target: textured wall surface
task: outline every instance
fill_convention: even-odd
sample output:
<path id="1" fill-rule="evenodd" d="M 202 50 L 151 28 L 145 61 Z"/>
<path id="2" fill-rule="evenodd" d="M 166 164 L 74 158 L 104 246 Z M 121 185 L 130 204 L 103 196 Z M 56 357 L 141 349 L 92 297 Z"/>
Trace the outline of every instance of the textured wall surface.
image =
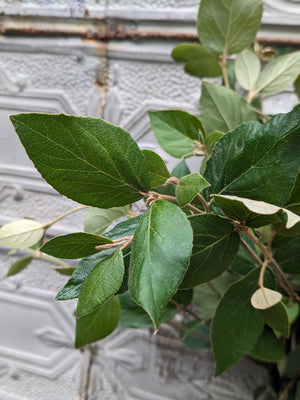
<path id="1" fill-rule="evenodd" d="M 174 162 L 157 145 L 150 128 L 147 110 L 178 108 L 197 113 L 201 87 L 201 81 L 183 74 L 182 66 L 173 63 L 169 55 L 174 43 L 163 38 L 167 27 L 165 20 L 187 19 L 182 31 L 195 32 L 194 23 L 198 0 L 88 0 L 84 1 L 42 0 L 0 0 L 1 21 L 0 28 L 5 30 L 15 26 L 24 29 L 24 36 L 19 32 L 17 36 L 0 36 L 0 224 L 29 215 L 44 223 L 77 205 L 73 202 L 59 195 L 40 178 L 20 145 L 8 119 L 8 114 L 31 111 L 100 116 L 127 129 L 142 147 L 156 150 L 171 167 Z M 21 274 L 1 282 L 0 293 L 0 400 L 78 400 L 209 400 L 252 400 L 253 382 L 261 384 L 265 378 L 261 370 L 245 359 L 217 379 L 213 379 L 213 366 L 210 351 L 190 351 L 178 342 L 176 336 L 165 326 L 157 337 L 146 331 L 120 331 L 96 345 L 80 351 L 74 349 L 74 319 L 72 315 L 76 305 L 74 301 L 63 303 L 53 301 L 56 291 L 66 282 L 66 278 L 49 269 L 49 262 L 36 260 Z M 148 19 L 162 34 L 160 40 L 136 41 L 99 41 L 61 35 L 60 24 L 86 29 L 86 20 L 97 19 L 101 27 L 105 16 L 126 18 L 130 14 L 136 21 Z M 268 27 L 271 21 L 278 23 L 279 15 L 285 28 L 299 22 L 300 2 L 285 0 L 265 0 L 265 34 L 273 34 Z M 289 111 L 298 100 L 288 91 L 282 95 L 269 98 L 265 105 L 265 111 Z M 82 211 L 65 218 L 52 229 L 52 233 L 64 233 L 82 229 Z M 6 249 L 0 249 L 0 276 L 3 276 L 16 257 L 7 255 Z M 34 27 L 42 30 L 46 23 L 59 30 L 55 36 L 40 36 L 25 29 Z M 15 14 L 25 19 L 14 19 Z M 284 7 L 286 16 L 281 15 Z M 87 385 L 87 375 L 91 378 Z M 88 28 L 97 30 L 94 25 Z"/>

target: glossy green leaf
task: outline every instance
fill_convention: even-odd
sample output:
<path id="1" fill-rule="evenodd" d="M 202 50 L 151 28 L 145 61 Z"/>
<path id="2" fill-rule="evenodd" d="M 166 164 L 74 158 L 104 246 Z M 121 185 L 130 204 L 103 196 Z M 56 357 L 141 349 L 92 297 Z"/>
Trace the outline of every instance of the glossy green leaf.
<path id="1" fill-rule="evenodd" d="M 184 69 L 188 74 L 202 78 L 205 77 L 214 77 L 222 75 L 222 71 L 217 58 L 214 54 L 211 53 L 202 46 L 198 44 L 194 43 L 185 43 L 179 45 L 174 48 L 171 54 L 172 58 L 177 62 L 186 62 Z"/>
<path id="2" fill-rule="evenodd" d="M 93 207 L 89 207 L 86 211 L 84 219 L 84 231 L 91 234 L 99 235 L 105 231 L 112 223 L 114 221 L 118 219 L 128 215 L 130 211 L 130 207 L 131 206 L 127 205 L 122 207 L 115 207 L 107 209 Z"/>
<path id="3" fill-rule="evenodd" d="M 237 53 L 251 45 L 254 42 L 257 31 L 260 25 L 263 9 L 263 0 L 223 0 L 221 3 L 220 0 L 201 0 L 198 16 L 197 24 L 198 36 L 203 46 L 212 53 L 228 55 Z"/>
<path id="4" fill-rule="evenodd" d="M 107 238 L 112 240 L 120 238 L 125 236 L 129 236 L 134 235 L 136 228 L 138 225 L 140 221 L 142 216 L 140 215 L 135 217 L 134 217 L 119 223 L 113 228 L 109 231 L 104 233 L 103 235 Z"/>
<path id="5" fill-rule="evenodd" d="M 236 77 L 240 85 L 245 89 L 249 91 L 254 87 L 259 75 L 261 66 L 260 65 L 260 61 L 257 55 L 251 49 L 246 49 L 237 55 L 235 62 L 235 71 Z"/>
<path id="6" fill-rule="evenodd" d="M 284 204 L 292 190 L 299 167 L 300 141 L 300 106 L 296 106 L 289 114 L 280 114 L 274 117 L 266 124 L 262 125 L 257 122 L 251 122 L 242 125 L 225 135 L 217 142 L 211 155 L 207 162 L 204 177 L 212 185 L 203 191 L 209 201 L 211 194 L 232 195 L 262 201 L 279 206 Z"/>
<path id="7" fill-rule="evenodd" d="M 182 329 L 179 329 L 180 337 L 181 341 L 188 347 L 192 349 L 205 349 L 210 348 L 209 329 L 205 324 L 195 320 L 187 323 L 182 326 Z"/>
<path id="8" fill-rule="evenodd" d="M 153 188 L 163 185 L 170 176 L 170 174 L 164 162 L 160 156 L 154 152 L 149 150 L 142 150 L 142 152 L 146 160 L 146 162 L 150 177 L 150 187 Z"/>
<path id="9" fill-rule="evenodd" d="M 128 286 L 131 294 L 135 301 L 145 309 L 153 321 L 155 328 L 158 329 L 162 314 L 167 304 L 177 289 L 187 269 L 192 248 L 192 241 L 193 235 L 191 227 L 184 213 L 174 204 L 161 200 L 157 200 L 148 210 L 144 215 L 137 227 L 132 245 L 132 250 Z"/>
<path id="10" fill-rule="evenodd" d="M 116 206 L 122 206 L 134 202 L 141 198 L 139 191 L 147 192 L 150 188 L 149 177 L 145 160 L 136 143 L 127 132 L 99 118 L 44 114 L 29 113 L 13 115 L 10 118 L 29 156 L 44 179 L 54 187 L 57 191 L 74 200 L 84 204 L 97 207 L 108 208 Z"/>
<path id="11" fill-rule="evenodd" d="M 220 374 L 227 368 L 236 362 L 252 349 L 262 332 L 264 324 L 259 315 L 257 310 L 253 308 L 250 302 L 250 298 L 258 286 L 258 281 L 260 269 L 256 268 L 248 273 L 246 276 L 238 280 L 231 285 L 225 293 L 218 305 L 215 312 L 211 328 L 211 338 L 213 351 L 216 364 L 216 375 Z M 265 273 L 265 281 L 266 287 L 274 283 L 273 277 Z"/>
<path id="12" fill-rule="evenodd" d="M 257 120 L 255 114 L 244 98 L 232 90 L 218 85 L 206 82 L 203 82 L 202 87 L 202 92 L 200 102 L 201 118 L 204 128 L 208 135 L 215 131 L 219 131 L 225 133 L 232 130 L 244 122 Z"/>
<path id="13" fill-rule="evenodd" d="M 297 215 L 288 210 L 265 202 L 248 199 L 235 196 L 223 195 L 214 195 L 214 200 L 227 216 L 234 220 L 245 222 L 248 226 L 256 228 L 276 222 L 281 218 L 285 221 L 285 225 L 286 229 L 290 229 L 296 225 L 300 225 L 300 216 Z"/>
<path id="14" fill-rule="evenodd" d="M 122 251 L 118 249 L 118 251 L 102 260 L 95 266 L 86 279 L 81 289 L 79 294 L 76 314 L 78 318 L 92 312 L 102 305 L 116 293 L 121 285 L 124 273 L 124 267 Z"/>
<path id="15" fill-rule="evenodd" d="M 300 73 L 300 51 L 296 51 L 276 58 L 269 63 L 264 69 L 260 75 L 257 82 L 255 89 L 254 88 L 255 93 L 262 93 L 268 95 L 273 95 L 281 92 L 287 87 L 293 84 L 296 79 Z"/>
<path id="16" fill-rule="evenodd" d="M 14 221 L 2 226 L 0 229 L 0 246 L 17 249 L 25 249 L 30 247 L 36 244 L 43 237 L 44 233 L 43 225 L 32 219 L 19 219 L 21 220 Z"/>
<path id="17" fill-rule="evenodd" d="M 295 237 L 291 239 L 284 243 L 279 247 L 275 248 L 273 253 L 274 257 L 279 264 L 282 270 L 286 273 L 300 273 L 300 236 Z"/>
<path id="18" fill-rule="evenodd" d="M 193 249 L 189 267 L 181 284 L 181 288 L 190 288 L 209 281 L 222 274 L 229 266 L 233 260 L 239 248 L 240 240 L 239 234 L 235 232 L 234 227 L 229 221 L 213 214 L 190 215 L 189 220 L 192 226 L 193 232 Z"/>
<path id="19" fill-rule="evenodd" d="M 105 237 L 81 232 L 76 232 L 78 233 L 73 233 L 55 237 L 46 242 L 41 248 L 40 251 L 46 253 L 55 257 L 69 259 L 75 259 L 88 256 L 94 254 L 99 251 L 94 248 L 99 245 L 110 244 L 113 242 Z"/>
<path id="20" fill-rule="evenodd" d="M 21 258 L 11 265 L 6 275 L 6 277 L 14 276 L 24 270 L 31 262 L 33 258 L 32 256 L 28 256 Z"/>
<path id="21" fill-rule="evenodd" d="M 190 203 L 199 192 L 203 189 L 209 186 L 209 184 L 200 174 L 196 172 L 185 176 L 180 179 L 176 187 L 176 192 L 175 190 L 177 200 L 180 207 L 184 207 L 186 204 Z"/>
<path id="22" fill-rule="evenodd" d="M 194 150 L 197 150 L 193 141 L 200 141 L 200 132 L 202 125 L 198 118 L 184 111 L 176 110 L 167 110 L 163 111 L 154 111 L 148 112 L 150 119 L 152 129 L 160 145 L 167 153 L 176 158 L 180 158 L 189 154 L 192 155 Z"/>
<path id="23" fill-rule="evenodd" d="M 117 295 L 101 307 L 97 309 L 93 312 L 82 317 L 77 319 L 76 326 L 76 334 L 75 345 L 77 349 L 83 346 L 94 342 L 100 340 L 104 338 L 113 332 L 117 327 L 120 315 L 120 303 Z"/>
<path id="24" fill-rule="evenodd" d="M 289 336 L 290 328 L 288 314 L 286 308 L 282 302 L 280 302 L 275 305 L 274 306 L 264 310 L 258 310 L 259 314 L 264 322 L 276 331 L 280 332 L 283 335 L 287 337 Z"/>
<path id="25" fill-rule="evenodd" d="M 252 357 L 258 360 L 266 362 L 276 362 L 282 359 L 285 355 L 285 351 L 283 342 L 279 340 L 271 330 L 265 329 L 259 337 L 256 342 L 254 346 L 248 354 Z"/>

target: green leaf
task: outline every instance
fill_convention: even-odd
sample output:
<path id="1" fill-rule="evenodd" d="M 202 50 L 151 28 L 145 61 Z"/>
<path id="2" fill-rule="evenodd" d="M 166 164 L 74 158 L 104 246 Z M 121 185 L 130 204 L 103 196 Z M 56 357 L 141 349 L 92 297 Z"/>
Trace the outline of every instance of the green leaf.
<path id="1" fill-rule="evenodd" d="M 181 288 L 190 288 L 209 281 L 222 274 L 229 266 L 233 260 L 239 248 L 240 240 L 239 234 L 235 232 L 234 227 L 229 221 L 213 214 L 190 215 L 189 220 L 192 226 L 193 232 L 193 249 L 189 267 L 181 284 Z"/>
<path id="2" fill-rule="evenodd" d="M 218 85 L 206 82 L 203 82 L 202 87 L 202 92 L 200 101 L 201 117 L 204 128 L 208 135 L 215 131 L 219 131 L 225 133 L 232 130 L 244 122 L 256 120 L 255 114 L 244 98 L 232 90 Z"/>
<path id="3" fill-rule="evenodd" d="M 147 211 L 141 220 L 139 225 L 136 230 L 133 241 L 128 286 L 131 294 L 135 301 L 145 309 L 153 321 L 156 330 L 158 328 L 162 314 L 167 304 L 177 289 L 187 269 L 192 248 L 192 229 L 184 213 L 174 204 L 161 200 L 157 200 Z"/>
<path id="4" fill-rule="evenodd" d="M 76 314 L 78 318 L 90 313 L 102 305 L 112 297 L 118 290 L 122 283 L 124 272 L 124 267 L 122 251 L 118 250 L 118 251 L 102 260 L 97 264 L 89 274 L 82 287 L 79 294 Z"/>
<path id="5" fill-rule="evenodd" d="M 160 156 L 154 152 L 149 150 L 142 150 L 142 152 L 146 160 L 147 167 L 149 172 L 150 180 L 150 187 L 153 188 L 157 187 L 165 183 L 166 181 L 170 176 L 170 174 L 164 162 Z"/>
<path id="6" fill-rule="evenodd" d="M 99 245 L 110 244 L 114 242 L 104 237 L 96 235 L 80 232 L 76 232 L 78 233 L 73 233 L 55 237 L 46 242 L 41 248 L 40 251 L 46 253 L 55 257 L 69 259 L 75 259 L 88 256 L 94 254 L 99 251 L 94 248 Z"/>
<path id="7" fill-rule="evenodd" d="M 185 176 L 180 179 L 176 187 L 176 192 L 175 190 L 177 200 L 180 207 L 184 207 L 186 204 L 190 203 L 199 192 L 203 189 L 209 186 L 209 184 L 200 174 L 196 172 Z"/>
<path id="8" fill-rule="evenodd" d="M 123 221 L 119 223 L 113 228 L 109 231 L 104 233 L 103 235 L 107 238 L 112 240 L 120 238 L 126 236 L 130 236 L 134 235 L 136 228 L 138 225 L 142 217 L 141 215 L 140 215 L 133 218 Z"/>
<path id="9" fill-rule="evenodd" d="M 101 307 L 97 309 L 93 312 L 82 317 L 77 319 L 76 328 L 76 334 L 75 345 L 77 349 L 83 346 L 99 340 L 104 338 L 113 332 L 117 327 L 120 315 L 120 303 L 117 295 Z"/>
<path id="10" fill-rule="evenodd" d="M 172 58 L 177 62 L 185 62 L 185 72 L 193 76 L 196 76 L 201 78 L 206 77 L 214 77 L 222 75 L 222 71 L 216 56 L 208 51 L 202 46 L 198 44 L 190 43 L 185 43 L 179 45 L 174 48 L 171 54 Z"/>
<path id="11" fill-rule="evenodd" d="M 287 87 L 293 84 L 300 72 L 300 51 L 296 51 L 289 54 L 278 57 L 271 61 L 264 69 L 260 75 L 257 81 L 254 93 L 262 93 L 268 95 L 273 95 L 281 92 Z"/>
<path id="12" fill-rule="evenodd" d="M 256 266 L 254 261 L 253 259 L 245 248 L 241 245 L 240 246 L 238 252 L 232 263 L 230 265 L 230 270 L 239 274 L 244 275 L 245 275 Z M 247 236 L 243 235 L 241 235 L 241 239 L 248 244 L 248 245 L 256 254 L 256 249 L 254 244 L 253 243 Z"/>
<path id="13" fill-rule="evenodd" d="M 264 324 L 258 313 L 258 311 L 251 306 L 250 299 L 254 291 L 257 289 L 260 269 L 256 268 L 248 273 L 246 276 L 238 280 L 231 285 L 225 293 L 218 305 L 215 312 L 211 328 L 211 338 L 213 351 L 216 364 L 216 375 L 220 374 L 227 368 L 236 362 L 243 356 L 251 350 L 262 332 Z M 271 275 L 265 273 L 265 284 L 269 285 L 274 283 Z"/>
<path id="14" fill-rule="evenodd" d="M 189 289 L 187 290 L 178 290 L 173 297 L 172 300 L 175 300 L 178 304 L 187 306 L 188 305 L 192 302 L 193 298 L 193 289 Z"/>
<path id="15" fill-rule="evenodd" d="M 300 74 L 294 82 L 294 86 L 295 92 L 298 97 L 298 98 L 300 102 Z"/>
<path id="16" fill-rule="evenodd" d="M 300 370 L 300 345 L 299 345 L 292 351 L 291 351 L 287 358 L 286 373 L 286 375 L 290 378 L 296 377 L 299 374 Z"/>
<path id="17" fill-rule="evenodd" d="M 279 264 L 282 270 L 286 273 L 300 273 L 300 236 L 297 237 L 293 238 L 288 241 L 277 248 L 275 248 L 273 253 L 274 257 Z"/>
<path id="18" fill-rule="evenodd" d="M 68 268 L 55 267 L 51 268 L 51 269 L 57 272 L 62 275 L 68 276 L 72 276 L 72 275 L 76 269 L 77 268 L 70 267 Z"/>
<path id="19" fill-rule="evenodd" d="M 182 329 L 179 329 L 180 337 L 181 341 L 188 347 L 194 349 L 205 349 L 210 348 L 209 329 L 208 327 L 199 321 L 190 321 L 182 326 Z"/>
<path id="20" fill-rule="evenodd" d="M 128 291 L 118 296 L 120 300 L 121 306 L 121 313 L 119 323 L 119 327 L 123 328 L 142 329 L 147 329 L 153 327 L 153 323 L 149 316 L 132 298 Z M 166 322 L 172 319 L 175 315 L 177 311 L 175 307 L 168 305 L 162 316 L 161 322 Z"/>
<path id="21" fill-rule="evenodd" d="M 206 149 L 209 154 L 211 154 L 212 150 L 213 150 L 214 146 L 219 139 L 223 136 L 224 136 L 224 132 L 214 131 L 213 132 L 209 134 L 206 138 L 205 143 Z"/>
<path id="22" fill-rule="evenodd" d="M 198 308 L 202 317 L 205 322 L 211 319 L 216 307 L 225 291 L 226 291 L 229 285 L 233 283 L 237 279 L 237 275 L 225 271 L 222 275 L 212 280 L 208 283 L 202 284 L 194 288 L 194 302 Z"/>
<path id="23" fill-rule="evenodd" d="M 14 276 L 24 270 L 31 262 L 33 258 L 32 256 L 28 256 L 21 258 L 11 265 L 6 275 L 6 277 Z"/>
<path id="24" fill-rule="evenodd" d="M 200 133 L 202 125 L 198 118 L 184 111 L 176 110 L 166 110 L 164 111 L 150 111 L 148 112 L 150 119 L 152 129 L 161 147 L 170 155 L 177 158 L 181 158 L 189 154 L 191 155 L 196 148 L 194 141 L 200 141 Z"/>
<path id="25" fill-rule="evenodd" d="M 125 205 L 137 201 L 142 197 L 139 191 L 147 192 L 150 188 L 149 177 L 145 160 L 136 143 L 127 132 L 99 118 L 44 114 L 27 113 L 14 115 L 10 118 L 29 156 L 44 179 L 54 187 L 57 191 L 78 202 L 92 206 L 106 208 Z"/>
<path id="26" fill-rule="evenodd" d="M 251 122 L 242 125 L 222 137 L 216 144 L 206 166 L 204 177 L 212 185 L 203 191 L 209 201 L 210 194 L 231 195 L 262 201 L 279 206 L 284 204 L 292 190 L 299 167 L 300 141 L 300 106 L 296 106 L 289 114 L 280 114 L 274 117 L 266 124 L 262 125 L 257 122 Z"/>
<path id="27" fill-rule="evenodd" d="M 257 340 L 254 346 L 248 354 L 252 357 L 258 360 L 266 362 L 276 362 L 280 360 L 284 357 L 285 353 L 283 342 L 280 341 L 271 330 L 265 329 L 261 335 Z"/>
<path id="28" fill-rule="evenodd" d="M 249 91 L 254 87 L 258 78 L 260 71 L 261 66 L 260 65 L 260 61 L 257 55 L 250 49 L 246 49 L 237 55 L 235 62 L 235 71 L 236 77 L 241 86 L 245 89 Z"/>
<path id="29" fill-rule="evenodd" d="M 43 237 L 44 233 L 43 225 L 32 219 L 19 219 L 21 220 L 14 221 L 2 226 L 0 229 L 0 246 L 17 249 L 25 249 L 30 247 L 36 244 Z"/>
<path id="30" fill-rule="evenodd" d="M 282 302 L 280 302 L 275 305 L 274 306 L 264 310 L 258 310 L 259 314 L 264 322 L 276 331 L 280 332 L 283 335 L 287 337 L 289 336 L 290 328 L 288 314 L 286 308 Z"/>
<path id="31" fill-rule="evenodd" d="M 198 35 L 201 42 L 206 49 L 218 55 L 221 54 L 228 55 L 237 53 L 251 45 L 254 42 L 257 31 L 260 25 L 263 9 L 263 4 L 262 0 L 224 0 L 221 2 L 218 0 L 201 0 L 198 16 L 197 25 Z"/>
<path id="32" fill-rule="evenodd" d="M 234 220 L 245 222 L 248 226 L 256 228 L 276 222 L 281 218 L 285 221 L 285 227 L 289 229 L 299 224 L 300 226 L 300 216 L 297 215 L 288 210 L 265 202 L 248 199 L 235 196 L 223 195 L 214 195 L 214 200 L 227 216 Z"/>
<path id="33" fill-rule="evenodd" d="M 190 174 L 191 173 L 187 165 L 185 160 L 183 159 L 177 164 L 171 172 L 171 176 L 173 177 L 177 177 L 179 179 L 186 175 Z M 171 196 L 175 196 L 176 185 L 167 185 L 166 188 L 166 194 L 167 194 Z"/>
<path id="34" fill-rule="evenodd" d="M 114 221 L 118 219 L 128 215 L 131 207 L 127 205 L 122 207 L 115 207 L 107 209 L 98 208 L 94 207 L 89 207 L 86 211 L 84 219 L 84 231 L 88 233 L 93 234 L 99 235 L 105 231 L 112 223 Z"/>

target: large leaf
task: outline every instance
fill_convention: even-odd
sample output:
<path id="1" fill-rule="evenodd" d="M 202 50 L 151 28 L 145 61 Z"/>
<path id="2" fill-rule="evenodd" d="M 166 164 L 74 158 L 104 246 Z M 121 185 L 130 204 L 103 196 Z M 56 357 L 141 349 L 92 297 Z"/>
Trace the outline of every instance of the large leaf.
<path id="1" fill-rule="evenodd" d="M 203 82 L 202 87 L 202 92 L 200 101 L 201 117 L 204 128 L 208 135 L 217 130 L 218 131 L 225 133 L 233 129 L 244 122 L 256 120 L 255 114 L 244 98 L 232 90 L 218 85 L 206 82 Z"/>
<path id="2" fill-rule="evenodd" d="M 99 236 L 82 232 L 76 232 L 78 233 L 73 233 L 55 237 L 47 242 L 41 247 L 40 251 L 46 253 L 55 257 L 69 259 L 75 259 L 88 256 L 98 252 L 99 251 L 94 248 L 99 245 L 110 244 L 112 243 L 112 241 L 104 237 Z"/>
<path id="3" fill-rule="evenodd" d="M 183 207 L 194 199 L 194 198 L 200 191 L 209 186 L 209 184 L 200 174 L 196 172 L 185 176 L 180 179 L 178 183 L 175 191 L 177 200 L 179 205 Z"/>
<path id="4" fill-rule="evenodd" d="M 174 48 L 171 54 L 172 58 L 177 62 L 186 62 L 184 70 L 191 75 L 196 76 L 201 78 L 206 77 L 213 77 L 220 76 L 222 73 L 221 68 L 218 61 L 216 56 L 205 49 L 205 47 L 195 43 L 186 43 L 178 45 Z"/>
<path id="5" fill-rule="evenodd" d="M 258 29 L 260 25 L 263 9 L 263 4 L 262 0 L 201 0 L 198 17 L 197 26 L 198 34 L 201 42 L 206 49 L 216 54 L 222 54 L 227 55 L 239 52 L 249 46 L 254 41 Z"/>
<path id="6" fill-rule="evenodd" d="M 192 248 L 192 241 L 193 235 L 191 227 L 184 213 L 175 205 L 162 200 L 157 200 L 144 215 L 137 227 L 132 245 L 132 249 L 129 278 L 128 286 L 131 294 L 135 301 L 139 304 L 146 310 L 153 321 L 155 327 L 157 330 L 164 310 L 168 302 L 176 291 L 187 269 Z"/>
<path id="7" fill-rule="evenodd" d="M 286 55 L 281 56 L 271 61 L 264 69 L 260 75 L 257 82 L 256 86 L 254 90 L 255 93 L 263 93 L 269 95 L 273 95 L 281 92 L 287 87 L 293 84 L 296 79 L 300 73 L 300 50 Z"/>
<path id="8" fill-rule="evenodd" d="M 170 174 L 164 162 L 160 156 L 154 152 L 149 150 L 142 150 L 142 152 L 145 158 L 150 177 L 150 187 L 153 188 L 163 185 L 170 176 Z"/>
<path id="9" fill-rule="evenodd" d="M 227 368 L 239 360 L 240 358 L 251 350 L 262 332 L 264 324 L 258 313 L 258 311 L 251 306 L 250 299 L 253 293 L 257 288 L 260 269 L 256 268 L 248 273 L 246 276 L 233 283 L 227 290 L 217 306 L 213 319 L 211 330 L 211 338 L 214 356 L 216 363 L 216 375 L 220 374 Z M 268 283 L 267 278 L 265 273 L 265 282 Z"/>
<path id="10" fill-rule="evenodd" d="M 59 192 L 72 199 L 81 203 L 97 207 L 107 208 L 125 205 L 138 200 L 142 197 L 139 191 L 148 191 L 150 187 L 149 177 L 145 160 L 136 143 L 127 132 L 99 118 L 30 113 L 14 115 L 10 117 L 21 140 L 29 156 L 42 176 Z"/>
<path id="11" fill-rule="evenodd" d="M 239 248 L 240 239 L 239 234 L 235 232 L 234 227 L 229 221 L 214 214 L 203 214 L 199 215 L 195 215 L 188 217 L 193 229 L 193 233 L 194 237 L 192 254 L 189 267 L 184 277 L 181 288 L 190 288 L 209 281 L 222 274 L 229 266 L 233 260 Z"/>
<path id="12" fill-rule="evenodd" d="M 282 302 L 280 302 L 273 306 L 273 307 L 258 311 L 263 321 L 273 329 L 279 332 L 288 338 L 290 330 L 288 314 L 286 308 Z"/>
<path id="13" fill-rule="evenodd" d="M 0 228 L 0 246 L 17 249 L 25 249 L 30 247 L 36 244 L 43 237 L 44 233 L 43 225 L 32 219 L 19 219 L 21 220 L 14 221 L 5 225 Z"/>
<path id="14" fill-rule="evenodd" d="M 84 219 L 84 228 L 85 232 L 99 235 L 105 231 L 112 223 L 114 221 L 129 214 L 130 208 L 131 206 L 127 205 L 122 207 L 115 207 L 107 209 L 98 208 L 94 207 L 89 207 L 86 211 Z"/>
<path id="15" fill-rule="evenodd" d="M 293 238 L 285 243 L 279 247 L 274 249 L 274 257 L 279 264 L 282 269 L 285 273 L 300 273 L 300 236 Z"/>
<path id="16" fill-rule="evenodd" d="M 210 201 L 210 194 L 234 195 L 255 200 L 260 200 L 275 205 L 282 206 L 288 198 L 293 186 L 299 167 L 300 141 L 300 106 L 296 106 L 289 114 L 280 114 L 274 117 L 266 124 L 262 125 L 257 122 L 251 122 L 242 125 L 222 137 L 216 144 L 206 166 L 204 177 L 212 185 L 203 191 Z"/>
<path id="17" fill-rule="evenodd" d="M 271 330 L 265 329 L 261 335 L 257 340 L 254 346 L 248 354 L 252 357 L 261 361 L 270 362 L 275 362 L 280 360 L 285 356 L 284 346 L 283 342 L 280 341 Z"/>
<path id="18" fill-rule="evenodd" d="M 97 309 L 93 312 L 82 317 L 77 319 L 76 326 L 76 335 L 75 344 L 76 348 L 78 348 L 104 338 L 113 332 L 117 327 L 120 315 L 120 303 L 117 295 L 101 307 Z"/>
<path id="19" fill-rule="evenodd" d="M 153 132 L 162 148 L 173 157 L 180 158 L 186 155 L 192 155 L 196 148 L 194 141 L 200 141 L 200 133 L 202 125 L 199 119 L 193 115 L 184 111 L 176 110 L 167 110 L 163 111 L 148 111 Z"/>
<path id="20" fill-rule="evenodd" d="M 235 62 L 235 71 L 236 77 L 241 86 L 248 91 L 252 89 L 255 85 L 259 75 L 260 71 L 260 61 L 257 55 L 251 50 L 246 49 L 237 55 Z"/>
<path id="21" fill-rule="evenodd" d="M 119 250 L 111 255 L 100 261 L 90 273 L 84 283 L 79 294 L 76 314 L 78 318 L 90 313 L 102 305 L 116 293 L 121 285 L 124 273 L 123 252 Z"/>
<path id="22" fill-rule="evenodd" d="M 225 214 L 232 219 L 247 223 L 248 226 L 255 228 L 277 222 L 280 218 L 284 220 L 286 229 L 290 229 L 296 225 L 300 225 L 300 216 L 297 215 L 288 210 L 265 202 L 248 199 L 235 196 L 221 195 L 215 195 L 214 198 L 219 207 L 221 207 Z"/>

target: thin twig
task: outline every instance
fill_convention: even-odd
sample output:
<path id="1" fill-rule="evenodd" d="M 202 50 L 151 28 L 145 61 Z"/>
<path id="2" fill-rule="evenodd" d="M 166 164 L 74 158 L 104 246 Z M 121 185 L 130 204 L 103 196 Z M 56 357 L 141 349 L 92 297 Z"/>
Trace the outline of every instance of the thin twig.
<path id="1" fill-rule="evenodd" d="M 271 117 L 265 114 L 260 110 L 254 107 L 252 107 L 252 109 L 254 112 L 267 120 L 270 120 L 271 118 Z"/>
<path id="2" fill-rule="evenodd" d="M 201 322 L 203 322 L 202 318 L 201 318 L 196 314 L 185 306 L 179 303 L 173 299 L 172 298 L 169 302 L 174 305 L 175 305 L 178 311 L 182 311 L 191 315 L 195 319 Z"/>
<path id="3" fill-rule="evenodd" d="M 259 257 L 249 245 L 242 239 L 241 240 L 241 244 L 244 248 L 250 255 L 258 265 L 262 265 L 262 261 Z"/>
<path id="4" fill-rule="evenodd" d="M 210 342 L 209 338 L 197 332 L 196 332 L 189 328 L 181 324 L 172 321 L 168 321 L 167 324 L 179 330 L 182 330 L 193 336 L 206 341 Z"/>

